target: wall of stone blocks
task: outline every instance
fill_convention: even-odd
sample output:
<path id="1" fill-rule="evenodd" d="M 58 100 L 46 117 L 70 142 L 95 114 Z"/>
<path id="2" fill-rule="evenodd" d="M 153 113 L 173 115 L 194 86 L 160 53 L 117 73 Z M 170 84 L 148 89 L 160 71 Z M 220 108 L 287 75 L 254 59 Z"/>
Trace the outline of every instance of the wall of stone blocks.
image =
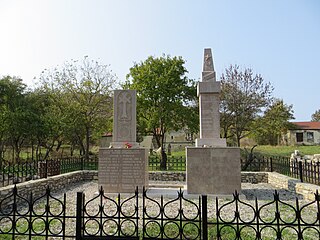
<path id="1" fill-rule="evenodd" d="M 276 187 L 281 188 L 287 189 L 292 192 L 302 195 L 304 199 L 312 201 L 315 200 L 315 194 L 317 190 L 320 194 L 320 186 L 314 185 L 315 184 L 304 183 L 300 182 L 300 180 L 289 177 L 275 172 L 268 172 L 268 183 Z"/>
<path id="2" fill-rule="evenodd" d="M 185 182 L 186 180 L 186 176 L 185 172 L 170 172 L 152 171 L 154 172 L 149 172 L 149 180 L 154 181 L 176 181 Z"/>
<path id="3" fill-rule="evenodd" d="M 31 192 L 32 192 L 34 198 L 42 196 L 45 192 L 48 185 L 52 193 L 59 190 L 64 189 L 72 184 L 78 183 L 84 181 L 97 180 L 97 171 L 83 170 L 85 171 L 77 171 L 69 173 L 63 174 L 42 179 L 28 181 L 23 183 L 16 184 L 19 196 L 25 197 L 27 200 Z M 6 196 L 11 195 L 13 191 L 14 185 L 10 185 L 5 187 L 0 188 L 0 201 L 6 197 Z"/>
<path id="4" fill-rule="evenodd" d="M 250 183 L 254 184 L 261 183 L 268 183 L 268 173 L 266 172 L 241 172 L 241 182 L 244 183 Z"/>
<path id="5" fill-rule="evenodd" d="M 43 195 L 48 185 L 53 192 L 54 192 L 65 188 L 71 184 L 78 183 L 82 181 L 90 181 L 94 180 L 97 181 L 98 177 L 98 172 L 96 171 L 83 170 L 50 177 L 46 179 L 39 179 L 17 184 L 18 194 L 27 197 L 32 190 L 34 198 L 35 197 Z M 241 179 L 242 183 L 268 183 L 278 188 L 283 188 L 293 192 L 295 192 L 303 196 L 303 198 L 312 201 L 316 198 L 314 195 L 317 190 L 320 194 L 320 186 L 306 183 L 301 183 L 300 180 L 288 177 L 275 172 L 241 172 Z M 149 179 L 153 181 L 185 181 L 185 172 L 158 172 L 149 172 Z M 0 188 L 0 202 L 6 196 L 13 193 L 14 184 L 9 186 Z"/>

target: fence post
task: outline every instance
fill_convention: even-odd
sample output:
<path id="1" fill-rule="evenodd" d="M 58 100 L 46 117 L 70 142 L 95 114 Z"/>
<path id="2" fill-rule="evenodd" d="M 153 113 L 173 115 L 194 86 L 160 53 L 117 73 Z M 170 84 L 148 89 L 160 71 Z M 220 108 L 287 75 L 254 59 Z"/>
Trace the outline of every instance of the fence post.
<path id="1" fill-rule="evenodd" d="M 298 162 L 299 170 L 299 176 L 302 183 L 303 181 L 303 172 L 302 165 L 302 161 L 300 161 Z"/>
<path id="2" fill-rule="evenodd" d="M 83 196 L 83 192 L 77 192 L 77 196 L 76 211 L 76 240 L 81 240 L 82 236 L 82 220 L 83 214 L 82 214 Z"/>
<path id="3" fill-rule="evenodd" d="M 207 208 L 207 195 L 202 195 L 202 228 L 203 234 L 202 232 L 203 240 L 208 240 L 208 225 Z"/>
<path id="4" fill-rule="evenodd" d="M 271 156 L 270 159 L 270 171 L 273 172 L 273 160 Z"/>

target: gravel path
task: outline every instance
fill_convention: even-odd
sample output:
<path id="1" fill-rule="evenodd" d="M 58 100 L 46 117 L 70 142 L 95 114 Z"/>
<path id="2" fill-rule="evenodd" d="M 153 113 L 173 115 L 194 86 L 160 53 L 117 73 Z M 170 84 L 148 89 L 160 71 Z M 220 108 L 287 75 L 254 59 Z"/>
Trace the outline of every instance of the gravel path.
<path id="1" fill-rule="evenodd" d="M 256 197 L 259 200 L 273 200 L 273 196 L 276 189 L 279 194 L 281 200 L 286 201 L 295 201 L 296 197 L 300 200 L 304 199 L 301 195 L 293 193 L 285 189 L 281 189 L 275 188 L 271 185 L 267 183 L 260 183 L 256 184 L 246 183 L 242 183 L 241 188 L 242 186 L 242 195 L 244 195 L 247 200 L 255 200 Z M 67 193 L 67 198 L 71 197 L 77 193 L 82 191 L 86 194 L 86 199 L 90 199 L 97 195 L 98 189 L 99 189 L 97 181 L 87 182 L 76 184 L 71 185 L 67 188 L 62 191 L 56 193 L 58 194 Z M 150 182 L 150 185 L 156 186 L 157 184 L 162 186 L 166 184 L 166 183 L 172 186 L 176 185 L 178 190 L 178 186 L 184 185 L 186 183 L 176 182 L 162 182 L 156 181 L 158 182 Z"/>
<path id="2" fill-rule="evenodd" d="M 268 183 L 253 184 L 246 183 L 242 185 L 242 197 L 240 198 L 244 203 L 239 206 L 240 208 L 241 215 L 248 219 L 254 215 L 255 199 L 256 197 L 258 200 L 258 205 L 261 210 L 262 217 L 273 218 L 275 213 L 275 204 L 267 204 L 274 200 L 274 195 L 275 189 Z M 75 185 L 72 185 L 64 191 L 67 195 L 67 208 L 70 213 L 74 211 L 76 199 L 76 192 L 83 191 L 85 194 L 85 202 L 97 196 L 98 192 L 98 182 L 88 182 Z M 300 208 L 310 202 L 310 201 L 303 200 L 301 196 L 292 193 L 285 189 L 276 189 L 279 194 L 280 200 L 293 207 L 284 206 L 282 215 L 290 220 L 296 215 L 294 209 L 296 206 L 296 198 L 298 198 Z M 316 203 L 308 207 L 303 209 L 302 214 L 306 220 L 306 222 L 313 222 L 314 217 L 316 219 L 317 208 Z M 226 219 L 230 219 L 234 217 L 234 212 L 236 208 L 235 203 L 229 204 L 221 209 L 221 213 L 224 214 Z M 208 197 L 208 214 L 209 218 L 215 218 L 216 210 L 216 204 L 215 199 Z M 189 213 L 188 217 L 192 217 L 197 210 L 195 206 L 187 202 L 183 202 L 184 213 Z M 165 212 L 172 216 L 176 216 L 179 201 L 167 205 Z M 130 213 L 134 212 L 135 200 L 133 199 L 122 206 L 122 210 L 130 215 Z M 99 199 L 96 199 L 87 206 L 88 213 L 91 214 L 98 212 Z M 155 214 L 159 212 L 159 206 L 151 201 L 146 201 L 149 213 Z M 218 199 L 219 207 L 231 201 L 232 197 L 222 199 Z M 110 203 L 110 201 L 105 201 L 104 204 L 106 207 L 110 204 L 109 209 L 115 208 L 115 205 Z M 142 197 L 139 197 L 139 211 L 142 211 Z M 109 196 L 105 194 L 112 199 L 118 200 L 116 195 Z M 164 203 L 172 201 L 172 198 L 168 199 L 164 198 Z M 160 197 L 151 198 L 160 203 Z M 197 199 L 191 199 L 192 202 L 199 204 Z M 170 185 L 176 184 L 178 185 L 182 183 L 171 182 Z M 126 197 L 121 197 L 121 202 L 125 201 Z M 62 192 L 56 194 L 62 198 Z M 142 217 L 142 212 L 138 214 Z M 267 205 L 266 208 L 262 206 Z"/>
<path id="3" fill-rule="evenodd" d="M 276 189 L 269 184 L 264 183 L 254 184 L 244 183 L 242 186 L 242 194 L 245 195 L 246 199 L 241 198 L 244 203 L 238 205 L 240 216 L 243 221 L 250 221 L 254 219 L 255 198 L 258 198 L 258 206 L 260 210 L 260 216 L 263 221 L 272 221 L 275 217 L 276 208 L 275 204 L 268 204 L 274 200 L 274 192 L 277 190 L 280 198 L 284 203 L 279 204 L 278 208 L 281 215 L 281 219 L 285 222 L 290 222 L 294 221 L 296 214 L 295 210 L 296 206 L 296 198 L 298 198 L 300 208 L 310 202 L 303 200 L 301 196 L 292 193 L 285 189 L 280 189 Z M 66 190 L 69 209 L 75 208 L 75 201 L 71 199 L 75 196 L 77 191 L 83 191 L 85 194 L 86 201 L 93 198 L 97 195 L 98 186 L 97 182 L 89 182 L 72 186 Z M 222 219 L 226 221 L 231 221 L 234 217 L 234 212 L 236 208 L 235 203 L 229 204 L 232 199 L 219 199 L 218 202 Z M 315 203 L 302 209 L 301 213 L 303 221 L 310 223 L 317 221 L 317 207 Z M 196 217 L 197 209 L 193 203 L 183 201 L 183 212 L 187 218 L 192 218 Z M 174 217 L 178 215 L 179 201 L 169 203 L 165 208 L 165 214 L 169 217 Z M 214 199 L 208 197 L 208 219 L 216 219 L 216 203 Z M 151 216 L 156 216 L 159 212 L 159 206 L 151 201 L 146 201 L 147 209 L 147 213 Z M 135 200 L 132 200 L 122 205 L 122 211 L 128 215 L 132 214 L 134 212 Z M 96 214 L 98 211 L 98 206 L 99 202 L 98 200 L 87 206 L 87 211 L 92 214 Z M 106 209 L 114 209 L 115 205 L 107 201 L 104 204 Z M 139 216 L 142 217 L 142 198 L 139 196 Z M 170 185 L 181 185 L 181 183 L 174 182 L 170 182 Z M 165 204 L 173 200 L 171 199 L 164 199 Z M 198 205 L 198 200 L 194 199 L 190 200 Z M 110 215 L 115 213 L 115 210 L 109 210 Z M 160 203 L 160 198 L 155 198 L 153 199 Z M 118 200 L 115 196 L 110 198 Z M 225 203 L 226 205 L 222 207 Z"/>

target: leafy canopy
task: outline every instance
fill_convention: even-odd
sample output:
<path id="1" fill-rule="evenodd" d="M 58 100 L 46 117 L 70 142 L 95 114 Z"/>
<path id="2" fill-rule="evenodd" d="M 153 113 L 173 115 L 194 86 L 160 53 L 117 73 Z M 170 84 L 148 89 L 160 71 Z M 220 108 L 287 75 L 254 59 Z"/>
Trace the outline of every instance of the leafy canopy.
<path id="1" fill-rule="evenodd" d="M 111 95 L 114 88 L 116 79 L 107 65 L 103 65 L 96 61 L 90 60 L 86 57 L 81 61 L 75 61 L 67 62 L 61 67 L 50 70 L 44 70 L 40 77 L 40 86 L 39 90 L 45 92 L 49 96 L 52 103 L 51 109 L 60 118 L 51 120 L 58 121 L 58 126 L 64 127 L 61 129 L 68 137 L 70 142 L 76 141 L 81 147 L 87 158 L 89 151 L 89 147 L 93 137 L 101 135 L 103 131 L 107 131 L 112 113 Z"/>
<path id="2" fill-rule="evenodd" d="M 279 99 L 275 99 L 272 104 L 272 105 L 268 107 L 263 116 L 258 118 L 255 122 L 253 127 L 254 135 L 258 143 L 264 145 L 276 145 L 280 144 L 281 136 L 288 131 L 287 130 L 293 126 L 288 120 L 294 119 L 293 112 L 293 105 L 286 105 L 283 101 Z"/>
<path id="3" fill-rule="evenodd" d="M 320 122 L 320 109 L 318 110 L 317 110 L 313 113 L 311 117 L 311 121 L 316 121 Z"/>
<path id="4" fill-rule="evenodd" d="M 137 90 L 137 107 L 138 127 L 141 134 L 153 134 L 157 141 L 158 147 L 163 147 L 164 136 L 167 131 L 176 130 L 187 129 L 192 132 L 196 132 L 198 120 L 196 105 L 196 87 L 195 82 L 186 77 L 187 71 L 184 66 L 185 62 L 181 57 L 172 57 L 164 55 L 158 58 L 150 56 L 144 61 L 139 63 L 135 63 L 127 77 L 124 88 Z"/>
<path id="5" fill-rule="evenodd" d="M 238 146 L 240 146 L 240 139 L 246 136 L 250 133 L 252 123 L 263 109 L 268 106 L 272 98 L 271 95 L 273 88 L 270 83 L 265 83 L 263 77 L 259 74 L 254 74 L 253 70 L 249 68 L 243 69 L 242 71 L 238 65 L 230 65 L 221 76 L 221 102 L 220 106 L 221 118 L 221 126 L 224 139 L 225 138 L 233 138 Z"/>

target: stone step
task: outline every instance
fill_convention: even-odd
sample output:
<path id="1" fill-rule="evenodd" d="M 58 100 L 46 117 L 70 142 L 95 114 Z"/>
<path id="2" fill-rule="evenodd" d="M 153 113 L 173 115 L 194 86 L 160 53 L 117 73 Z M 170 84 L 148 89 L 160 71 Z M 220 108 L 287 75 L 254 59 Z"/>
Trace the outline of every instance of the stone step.
<path id="1" fill-rule="evenodd" d="M 184 189 L 185 185 L 183 184 L 161 184 L 153 183 L 149 183 L 149 188 L 168 188 L 181 189 L 179 188 Z"/>

